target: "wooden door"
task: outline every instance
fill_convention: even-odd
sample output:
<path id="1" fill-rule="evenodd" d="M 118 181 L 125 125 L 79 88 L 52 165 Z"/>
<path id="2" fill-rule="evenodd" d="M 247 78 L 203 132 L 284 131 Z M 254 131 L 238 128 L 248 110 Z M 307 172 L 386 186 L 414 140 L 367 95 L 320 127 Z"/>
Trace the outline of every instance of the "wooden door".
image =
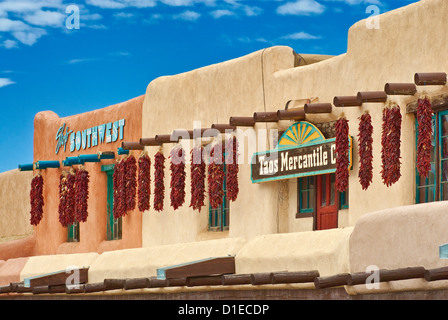
<path id="1" fill-rule="evenodd" d="M 327 174 L 323 175 L 317 176 L 317 196 L 316 203 L 317 201 L 316 220 L 316 230 L 322 230 L 336 228 L 338 227 L 338 192 L 336 192 L 335 183 L 335 174 Z"/>

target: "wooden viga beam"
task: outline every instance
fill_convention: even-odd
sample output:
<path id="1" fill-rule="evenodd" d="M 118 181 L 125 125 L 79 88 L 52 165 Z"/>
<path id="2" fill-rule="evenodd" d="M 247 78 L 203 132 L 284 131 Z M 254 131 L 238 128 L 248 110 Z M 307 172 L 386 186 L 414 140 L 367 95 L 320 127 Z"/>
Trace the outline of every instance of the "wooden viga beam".
<path id="1" fill-rule="evenodd" d="M 304 108 L 304 112 L 307 114 L 314 114 L 327 113 L 331 113 L 332 111 L 332 104 L 330 103 L 311 103 L 309 104 L 305 104 Z"/>
<path id="2" fill-rule="evenodd" d="M 275 122 L 279 121 L 277 112 L 256 112 L 253 114 L 253 118 L 255 122 Z"/>
<path id="3" fill-rule="evenodd" d="M 230 117 L 229 122 L 229 123 L 231 126 L 248 127 L 252 127 L 255 125 L 255 121 L 253 117 Z"/>
<path id="4" fill-rule="evenodd" d="M 277 113 L 277 119 L 280 120 L 294 120 L 298 121 L 306 119 L 305 118 L 305 113 L 306 113 L 304 109 L 289 110 L 285 109 L 287 110 L 278 110 Z"/>
<path id="5" fill-rule="evenodd" d="M 447 81 L 447 74 L 444 72 L 436 72 L 434 73 L 415 73 L 414 78 L 414 83 L 417 85 L 423 86 L 432 85 L 445 85 Z"/>
<path id="6" fill-rule="evenodd" d="M 413 95 L 417 92 L 417 88 L 415 84 L 413 83 L 386 83 L 385 86 L 384 91 L 385 91 L 387 95 Z"/>
<path id="7" fill-rule="evenodd" d="M 385 103 L 387 100 L 387 96 L 386 92 L 382 91 L 369 91 L 367 92 L 358 92 L 357 97 L 357 99 L 359 104 L 368 103 Z"/>
<path id="8" fill-rule="evenodd" d="M 333 102 L 334 106 L 339 107 L 358 107 L 362 105 L 363 104 L 359 102 L 357 98 L 357 96 L 335 96 L 333 100 Z"/>
<path id="9" fill-rule="evenodd" d="M 144 148 L 144 146 L 139 143 L 141 142 L 122 142 L 122 149 L 127 150 L 143 150 Z"/>

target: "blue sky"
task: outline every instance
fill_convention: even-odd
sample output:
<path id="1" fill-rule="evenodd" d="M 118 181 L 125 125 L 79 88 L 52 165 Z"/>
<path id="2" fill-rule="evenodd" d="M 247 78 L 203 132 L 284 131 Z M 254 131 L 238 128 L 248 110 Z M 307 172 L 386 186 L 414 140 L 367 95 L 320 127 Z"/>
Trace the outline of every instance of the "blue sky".
<path id="1" fill-rule="evenodd" d="M 356 22 L 367 17 L 372 13 L 365 11 L 369 5 L 375 5 L 381 13 L 418 1 L 414 0 L 164 0 L 92 0 L 76 1 L 54 0 L 0 0 L 0 149 L 4 151 L 0 164 L 0 172 L 16 169 L 19 164 L 31 163 L 33 159 L 33 120 L 36 113 L 45 110 L 52 110 L 62 117 L 102 108 L 144 94 L 148 83 L 159 76 L 176 74 L 242 56 L 264 48 L 276 45 L 288 45 L 298 53 L 311 53 L 337 55 L 346 52 L 348 28 Z M 74 11 L 66 9 L 73 4 L 79 11 L 80 24 L 78 29 L 66 28 L 73 24 Z"/>

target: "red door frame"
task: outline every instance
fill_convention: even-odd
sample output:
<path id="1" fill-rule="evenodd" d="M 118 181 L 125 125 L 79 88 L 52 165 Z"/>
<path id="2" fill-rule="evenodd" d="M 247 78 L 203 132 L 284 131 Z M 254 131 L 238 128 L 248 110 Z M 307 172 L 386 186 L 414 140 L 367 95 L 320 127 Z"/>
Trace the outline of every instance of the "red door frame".
<path id="1" fill-rule="evenodd" d="M 323 175 L 316 176 L 317 181 L 316 200 L 316 230 L 322 230 L 336 228 L 338 227 L 338 212 L 339 194 L 334 186 L 334 200 L 333 204 L 330 204 L 331 198 L 331 178 L 332 174 L 327 174 Z M 323 195 L 323 188 L 325 188 L 325 199 L 322 199 Z"/>

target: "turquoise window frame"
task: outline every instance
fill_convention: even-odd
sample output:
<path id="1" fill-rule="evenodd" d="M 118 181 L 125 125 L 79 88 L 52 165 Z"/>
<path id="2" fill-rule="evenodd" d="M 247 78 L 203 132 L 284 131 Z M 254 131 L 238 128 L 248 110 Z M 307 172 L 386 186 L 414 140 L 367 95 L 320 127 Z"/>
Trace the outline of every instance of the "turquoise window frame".
<path id="1" fill-rule="evenodd" d="M 448 110 L 446 110 L 438 112 L 438 146 L 436 143 L 436 147 L 438 148 L 438 173 L 437 181 L 439 185 L 438 187 L 439 191 L 438 196 L 439 194 L 439 200 L 448 200 L 443 198 L 443 185 L 447 185 L 448 187 L 448 180 L 444 181 L 442 181 L 443 173 L 443 167 L 442 165 L 444 161 L 448 162 L 448 158 L 443 158 L 443 138 L 448 138 L 448 135 L 443 135 L 443 128 L 442 117 L 448 115 Z"/>
<path id="2" fill-rule="evenodd" d="M 439 130 L 437 130 L 439 126 L 436 122 L 440 123 L 441 115 L 446 114 L 446 112 L 441 112 L 437 115 L 438 114 L 434 114 L 433 118 L 434 132 L 434 161 L 432 164 L 434 179 L 434 183 L 429 185 L 429 177 L 425 178 L 425 184 L 420 185 L 420 177 L 418 173 L 417 166 L 415 166 L 416 182 L 416 188 L 415 203 L 425 203 L 437 201 L 437 196 L 436 192 L 437 184 L 437 174 L 436 163 L 439 162 L 438 157 L 439 159 L 437 147 L 438 143 L 438 138 L 440 134 Z M 416 117 L 415 122 L 415 150 L 417 150 L 418 138 L 418 122 Z M 424 201 L 420 201 L 420 193 L 423 189 L 425 193 L 424 197 Z M 432 187 L 433 193 L 432 199 L 430 199 L 429 192 Z M 417 153 L 416 151 L 415 159 L 415 163 L 417 163 Z"/>
<path id="3" fill-rule="evenodd" d="M 74 223 L 67 226 L 67 242 L 78 242 L 80 241 L 79 222 L 74 222 Z"/>
<path id="4" fill-rule="evenodd" d="M 106 219 L 107 223 L 106 224 L 106 240 L 110 241 L 113 240 L 122 240 L 122 217 L 115 219 L 113 216 L 113 193 L 114 195 L 113 182 L 114 164 L 110 165 L 103 165 L 101 171 L 106 172 L 107 186 L 106 190 L 107 194 L 107 206 L 106 211 L 107 209 Z"/>
<path id="5" fill-rule="evenodd" d="M 309 176 L 305 177 L 302 177 L 297 179 L 297 187 L 298 193 L 297 191 L 298 201 L 298 215 L 307 215 L 314 213 L 315 209 L 315 202 L 314 200 L 312 204 L 310 201 L 310 192 L 314 192 L 314 199 L 316 196 L 316 176 Z M 304 207 L 304 204 L 302 200 L 303 199 L 302 194 L 306 192 L 308 207 Z M 302 182 L 306 180 L 306 188 L 302 190 Z M 310 188 L 311 183 L 311 179 L 314 179 L 314 188 Z"/>

